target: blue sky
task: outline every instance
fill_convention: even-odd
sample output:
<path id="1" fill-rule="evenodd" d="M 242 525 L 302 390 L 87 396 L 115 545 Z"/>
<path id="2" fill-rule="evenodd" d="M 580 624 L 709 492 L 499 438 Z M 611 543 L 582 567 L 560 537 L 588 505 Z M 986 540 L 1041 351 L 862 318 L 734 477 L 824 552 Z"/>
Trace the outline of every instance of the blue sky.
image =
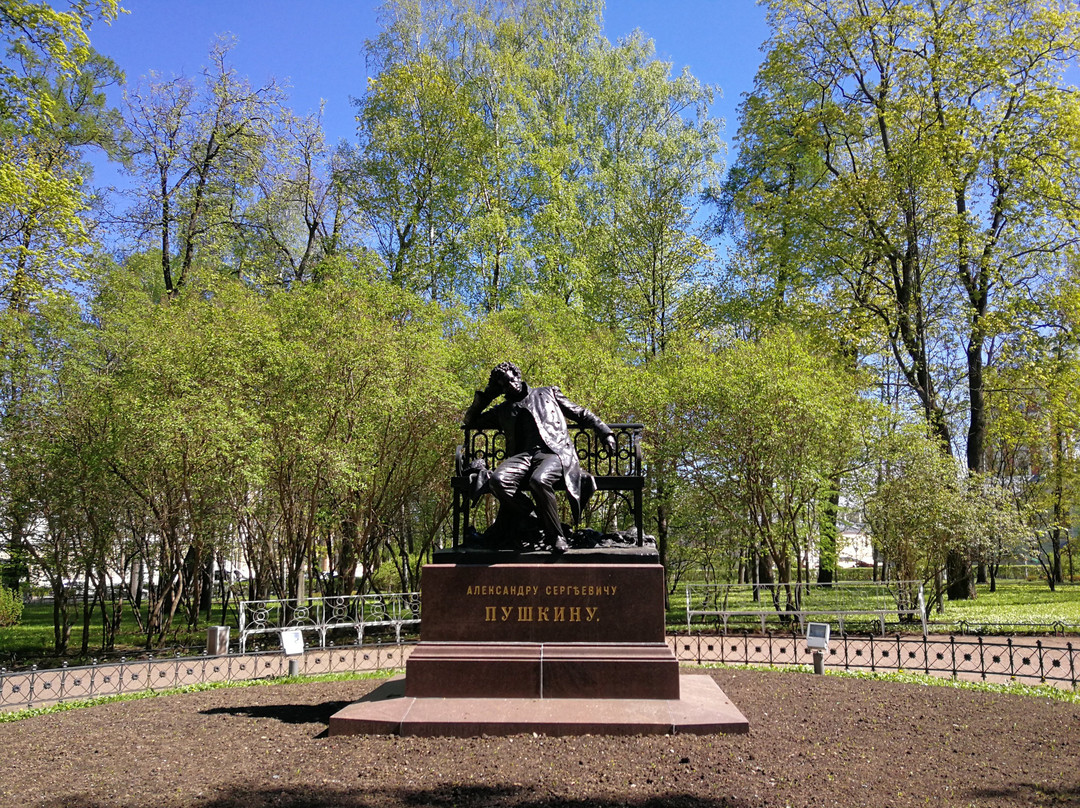
<path id="1" fill-rule="evenodd" d="M 299 114 L 317 110 L 321 100 L 325 101 L 324 124 L 329 142 L 353 138 L 355 126 L 349 97 L 362 94 L 367 77 L 363 54 L 364 41 L 378 34 L 377 3 L 334 0 L 122 0 L 128 12 L 108 26 L 97 24 L 90 33 L 94 48 L 118 62 L 131 84 L 152 70 L 164 75 L 197 73 L 205 63 L 209 47 L 216 35 L 230 33 L 238 40 L 231 59 L 238 71 L 256 84 L 271 76 L 288 82 L 292 108 Z M 732 140 L 737 126 L 736 110 L 742 94 L 752 88 L 754 74 L 761 58 L 760 46 L 768 36 L 764 9 L 751 0 L 609 0 L 604 15 L 605 35 L 612 42 L 640 27 L 655 42 L 658 56 L 673 63 L 675 72 L 687 65 L 699 80 L 722 88 L 712 112 L 727 121 L 726 141 Z"/>

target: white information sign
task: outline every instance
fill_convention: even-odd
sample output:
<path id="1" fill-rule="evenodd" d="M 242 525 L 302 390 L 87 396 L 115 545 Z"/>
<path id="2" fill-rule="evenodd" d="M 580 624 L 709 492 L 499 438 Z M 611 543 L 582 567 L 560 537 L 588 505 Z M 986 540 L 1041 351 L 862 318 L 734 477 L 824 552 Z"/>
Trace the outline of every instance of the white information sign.
<path id="1" fill-rule="evenodd" d="M 297 629 L 291 630 L 281 630 L 281 644 L 286 655 L 302 655 L 304 652 L 304 645 L 302 632 Z"/>
<path id="2" fill-rule="evenodd" d="M 826 623 L 817 623 L 811 622 L 807 624 L 807 633 L 806 640 L 808 649 L 815 650 L 828 650 L 830 634 L 830 625 Z"/>

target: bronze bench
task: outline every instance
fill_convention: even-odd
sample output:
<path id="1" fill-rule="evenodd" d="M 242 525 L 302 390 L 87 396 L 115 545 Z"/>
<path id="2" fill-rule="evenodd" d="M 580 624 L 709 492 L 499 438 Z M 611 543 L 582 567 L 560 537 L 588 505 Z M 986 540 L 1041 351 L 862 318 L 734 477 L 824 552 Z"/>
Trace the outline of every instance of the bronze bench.
<path id="1" fill-rule="evenodd" d="M 594 477 L 597 492 L 613 492 L 627 503 L 633 516 L 637 547 L 643 546 L 644 540 L 642 502 L 644 479 L 642 464 L 641 441 L 643 424 L 609 424 L 616 442 L 615 452 L 609 453 L 591 429 L 569 424 L 568 430 L 582 468 Z M 493 470 L 505 457 L 505 437 L 499 429 L 476 429 L 464 427 L 464 442 L 456 448 L 454 476 L 450 479 L 453 495 L 453 547 L 459 547 L 471 524 L 472 499 L 475 495 L 467 471 L 470 464 L 476 460 L 483 460 L 489 470 Z"/>

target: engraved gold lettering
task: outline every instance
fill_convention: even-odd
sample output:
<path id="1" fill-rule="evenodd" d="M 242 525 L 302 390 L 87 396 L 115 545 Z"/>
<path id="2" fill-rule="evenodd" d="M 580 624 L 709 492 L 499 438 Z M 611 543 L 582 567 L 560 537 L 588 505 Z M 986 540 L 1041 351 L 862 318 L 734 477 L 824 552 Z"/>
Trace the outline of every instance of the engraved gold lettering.
<path id="1" fill-rule="evenodd" d="M 485 622 L 492 622 L 496 620 L 496 606 L 486 606 L 485 609 Z"/>
<path id="2" fill-rule="evenodd" d="M 545 622 L 549 621 L 549 607 L 543 606 L 537 606 L 537 622 Z"/>
<path id="3" fill-rule="evenodd" d="M 598 607 L 586 607 L 586 622 L 593 622 L 598 621 L 597 612 L 598 614 Z"/>
<path id="4" fill-rule="evenodd" d="M 501 616 L 501 620 L 504 621 L 508 620 L 513 611 L 513 607 L 507 606 L 501 607 L 502 612 Z"/>
<path id="5" fill-rule="evenodd" d="M 562 622 L 566 620 L 565 613 L 565 607 L 558 606 L 554 608 L 554 622 Z"/>
<path id="6" fill-rule="evenodd" d="M 570 622 L 581 622 L 581 607 L 570 607 Z"/>
<path id="7" fill-rule="evenodd" d="M 533 622 L 533 606 L 518 606 L 518 622 Z"/>

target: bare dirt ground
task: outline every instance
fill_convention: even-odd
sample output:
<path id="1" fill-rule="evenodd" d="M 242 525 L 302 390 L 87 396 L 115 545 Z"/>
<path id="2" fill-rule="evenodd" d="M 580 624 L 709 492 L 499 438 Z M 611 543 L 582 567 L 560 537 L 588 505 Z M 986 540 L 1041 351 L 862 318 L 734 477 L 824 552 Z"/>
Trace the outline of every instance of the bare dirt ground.
<path id="1" fill-rule="evenodd" d="M 379 680 L 229 689 L 93 707 L 0 725 L 0 806 L 69 807 L 199 806 L 205 808 L 253 806 L 372 808 L 430 806 L 683 806 L 689 808 L 742 808 L 752 806 L 1080 806 L 1080 705 L 1030 698 L 833 677 L 719 669 L 711 674 L 751 722 L 750 735 L 550 738 L 527 735 L 499 738 L 423 739 L 380 736 L 326 738 L 328 716 L 378 686 Z"/>

